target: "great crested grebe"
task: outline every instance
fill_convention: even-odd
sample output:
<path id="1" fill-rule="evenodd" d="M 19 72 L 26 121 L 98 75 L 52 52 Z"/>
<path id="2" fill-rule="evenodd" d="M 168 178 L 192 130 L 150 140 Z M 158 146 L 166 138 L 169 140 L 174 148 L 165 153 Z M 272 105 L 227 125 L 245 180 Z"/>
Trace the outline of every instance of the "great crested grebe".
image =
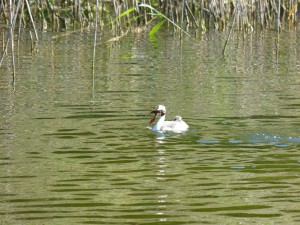
<path id="1" fill-rule="evenodd" d="M 158 105 L 155 110 L 154 110 L 150 112 L 155 114 L 154 115 L 150 121 L 150 125 L 151 124 L 155 121 L 156 117 L 156 115 L 159 115 L 159 118 L 156 124 L 152 127 L 152 131 L 157 132 L 162 132 L 167 131 L 177 133 L 179 133 L 187 131 L 189 127 L 182 119 L 181 116 L 175 116 L 172 121 L 165 121 L 166 113 L 166 107 L 162 105 Z"/>

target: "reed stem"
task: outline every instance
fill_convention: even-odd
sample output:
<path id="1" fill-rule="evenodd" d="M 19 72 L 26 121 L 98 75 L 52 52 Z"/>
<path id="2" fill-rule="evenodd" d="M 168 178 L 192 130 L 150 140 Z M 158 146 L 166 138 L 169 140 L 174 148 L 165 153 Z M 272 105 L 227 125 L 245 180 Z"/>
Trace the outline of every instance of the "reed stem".
<path id="1" fill-rule="evenodd" d="M 278 0 L 278 4 L 277 15 L 277 30 L 279 33 L 280 27 L 280 12 L 281 4 L 281 0 Z"/>
<path id="2" fill-rule="evenodd" d="M 225 51 L 229 40 L 234 26 L 235 20 L 237 14 L 237 10 L 238 11 L 236 7 L 235 6 L 234 13 L 232 20 L 231 27 L 228 34 L 225 44 L 223 49 L 222 54 L 225 55 Z"/>
<path id="3" fill-rule="evenodd" d="M 19 0 L 17 6 L 17 7 L 13 16 L 13 18 L 11 13 L 11 15 L 10 26 L 8 30 L 8 33 L 4 47 L 0 61 L 0 66 L 2 65 L 4 58 L 8 45 L 10 39 L 12 39 L 13 42 L 12 33 L 13 35 L 13 31 L 17 17 L 21 1 L 22 0 Z M 11 0 L 10 1 L 10 3 L 12 3 Z"/>
<path id="4" fill-rule="evenodd" d="M 12 79 L 12 83 L 16 82 L 15 81 L 15 63 L 14 46 L 14 29 L 12 29 L 11 32 L 11 46 L 12 62 L 13 74 Z M 14 12 L 14 2 L 11 1 L 13 0 L 10 0 L 10 21 L 12 25 L 13 23 L 14 14 L 15 15 L 17 15 L 18 11 Z M 21 0 L 19 0 L 20 3 Z"/>
<path id="5" fill-rule="evenodd" d="M 97 34 L 98 18 L 98 12 L 99 0 L 96 0 L 96 10 L 95 14 L 94 29 L 94 40 L 93 51 L 92 66 L 94 72 L 95 59 L 95 56 L 97 40 Z"/>
<path id="6" fill-rule="evenodd" d="M 28 2 L 28 0 L 25 0 L 25 1 L 27 8 L 30 18 L 30 19 L 32 23 L 32 25 L 34 29 L 36 40 L 38 40 L 38 37 L 35 25 L 31 12 L 30 6 Z"/>

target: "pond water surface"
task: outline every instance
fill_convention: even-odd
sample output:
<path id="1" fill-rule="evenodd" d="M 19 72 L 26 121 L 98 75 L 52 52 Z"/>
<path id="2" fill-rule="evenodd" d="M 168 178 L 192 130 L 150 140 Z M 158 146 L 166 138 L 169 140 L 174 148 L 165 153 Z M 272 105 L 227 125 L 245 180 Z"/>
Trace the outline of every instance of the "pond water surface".
<path id="1" fill-rule="evenodd" d="M 224 57 L 222 52 L 227 33 L 207 33 L 201 39 L 185 38 L 181 39 L 161 32 L 154 42 L 146 34 L 132 35 L 123 38 L 118 42 L 108 42 L 104 34 L 98 42 L 94 75 L 92 71 L 92 35 L 84 32 L 67 35 L 41 34 L 37 52 L 30 53 L 29 38 L 22 40 L 16 57 L 17 71 L 15 84 L 11 84 L 10 57 L 6 57 L 6 64 L 0 68 L 0 147 L 0 224 L 56 225 L 65 224 L 300 224 L 300 216 L 300 58 L 299 33 L 294 32 L 281 34 L 278 52 L 274 41 L 275 33 L 265 31 L 244 35 L 232 35 Z M 154 134 L 149 128 L 149 113 L 158 103 L 167 106 L 167 118 L 172 119 L 174 115 L 181 115 L 190 127 L 188 132 L 181 134 Z"/>

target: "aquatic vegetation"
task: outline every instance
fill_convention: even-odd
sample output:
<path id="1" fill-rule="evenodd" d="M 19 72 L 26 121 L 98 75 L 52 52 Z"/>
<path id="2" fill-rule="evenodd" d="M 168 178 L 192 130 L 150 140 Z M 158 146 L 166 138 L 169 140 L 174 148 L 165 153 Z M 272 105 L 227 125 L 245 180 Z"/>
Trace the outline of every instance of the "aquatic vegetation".
<path id="1" fill-rule="evenodd" d="M 86 0 L 62 1 L 46 0 L 19 0 L 3 1 L 0 2 L 0 24 L 10 25 L 12 16 L 17 14 L 19 18 L 18 23 L 19 28 L 23 27 L 37 29 L 52 29 L 52 31 L 58 31 L 68 29 L 79 29 L 93 27 L 97 9 L 100 13 L 97 17 L 101 28 L 108 27 L 114 28 L 120 30 L 127 26 L 141 26 L 148 23 L 154 16 L 164 17 L 168 22 L 176 27 L 180 27 L 186 30 L 193 28 L 204 32 L 210 29 L 225 30 L 231 25 L 231 18 L 236 17 L 235 29 L 240 30 L 250 31 L 256 28 L 272 28 L 277 27 L 283 29 L 287 22 L 289 28 L 294 27 L 298 21 L 298 15 L 299 1 L 275 0 L 269 0 L 235 1 L 223 0 L 219 1 L 213 0 L 187 0 L 175 1 L 169 0 L 161 1 L 157 0 L 147 1 L 126 0 L 122 1 L 116 0 L 111 1 L 105 0 L 88 1 Z"/>
<path id="2" fill-rule="evenodd" d="M 210 30 L 228 31 L 228 37 L 223 51 L 223 55 L 232 30 L 247 32 L 251 32 L 254 30 L 264 29 L 289 30 L 295 29 L 299 20 L 299 11 L 300 1 L 278 0 L 254 0 L 248 1 L 240 0 L 236 1 L 232 0 L 163 0 L 165 1 L 157 0 L 122 0 L 96 0 L 92 1 L 84 0 L 63 1 L 47 0 L 10 0 L 8 1 L 0 0 L 0 28 L 2 32 L 2 42 L 3 48 L 0 60 L 0 66 L 1 66 L 10 42 L 11 45 L 11 52 L 14 53 L 14 36 L 15 32 L 20 36 L 22 31 L 29 32 L 32 42 L 32 51 L 34 51 L 38 40 L 38 30 L 49 30 L 56 32 L 74 30 L 90 29 L 94 31 L 106 29 L 110 29 L 116 41 L 118 39 L 129 32 L 148 32 L 150 38 L 154 38 L 156 33 L 163 28 L 168 29 L 172 29 L 180 34 L 191 35 L 198 36 Z M 12 56 L 12 63 L 14 66 L 14 56 Z"/>
<path id="3" fill-rule="evenodd" d="M 159 21 L 156 25 L 155 24 L 152 28 L 149 33 L 149 35 L 152 39 L 154 36 L 161 28 L 166 21 L 173 25 L 174 27 L 175 28 L 184 33 L 188 36 L 190 36 L 190 35 L 174 22 L 165 15 L 151 6 L 152 5 L 144 4 L 139 4 L 138 7 L 133 7 L 127 10 L 117 17 L 115 20 L 117 20 L 122 17 L 127 16 L 131 13 L 136 12 L 138 12 L 140 8 L 142 8 L 149 9 L 150 11 L 148 14 L 152 17 L 156 17 L 160 20 Z M 137 16 L 133 17 L 133 20 L 140 20 L 138 19 L 142 16 Z"/>

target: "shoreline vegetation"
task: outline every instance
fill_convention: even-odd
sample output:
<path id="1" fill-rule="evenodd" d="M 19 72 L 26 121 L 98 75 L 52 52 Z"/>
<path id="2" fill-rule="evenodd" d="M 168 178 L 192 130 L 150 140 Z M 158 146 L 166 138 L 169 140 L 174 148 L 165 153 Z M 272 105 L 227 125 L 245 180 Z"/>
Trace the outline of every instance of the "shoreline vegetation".
<path id="1" fill-rule="evenodd" d="M 161 29 L 172 29 L 181 35 L 194 36 L 198 36 L 210 30 L 215 30 L 228 32 L 227 39 L 224 46 L 223 55 L 225 52 L 226 46 L 231 34 L 232 30 L 243 32 L 251 32 L 256 30 L 271 29 L 277 30 L 278 36 L 276 40 L 279 41 L 279 34 L 281 30 L 296 30 L 299 20 L 300 0 L 138 0 L 20 0 L 0 0 L 0 25 L 2 44 L 2 49 L 0 57 L 0 68 L 9 48 L 11 53 L 12 59 L 13 74 L 15 74 L 14 57 L 14 40 L 21 36 L 21 31 L 25 29 L 30 35 L 32 44 L 31 49 L 33 51 L 38 40 L 38 31 L 67 32 L 85 29 L 89 29 L 94 31 L 94 48 L 96 47 L 97 31 L 106 29 L 110 30 L 114 37 L 108 41 L 117 41 L 130 32 L 148 32 L 150 37 L 154 38 L 156 33 Z"/>

